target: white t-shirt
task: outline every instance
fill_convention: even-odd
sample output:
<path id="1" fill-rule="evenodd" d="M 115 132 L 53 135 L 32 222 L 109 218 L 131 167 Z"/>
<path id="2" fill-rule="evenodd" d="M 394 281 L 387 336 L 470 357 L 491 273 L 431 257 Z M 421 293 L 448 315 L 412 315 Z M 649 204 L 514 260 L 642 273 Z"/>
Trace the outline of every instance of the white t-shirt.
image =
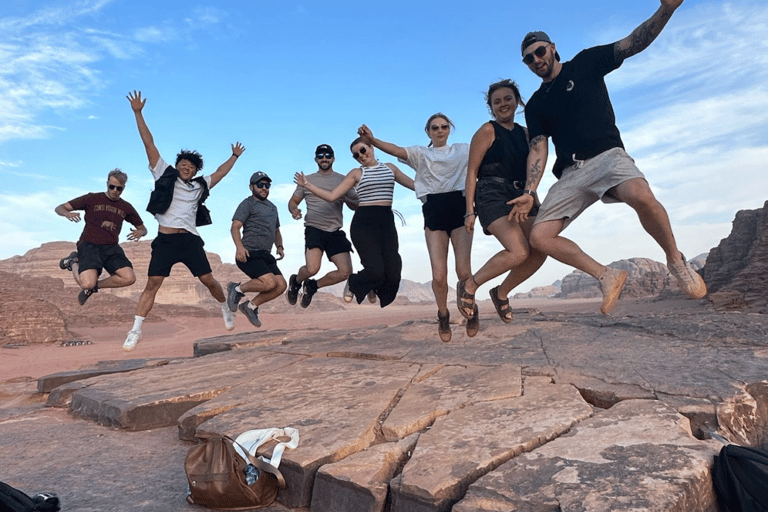
<path id="1" fill-rule="evenodd" d="M 185 182 L 179 177 L 174 184 L 173 198 L 167 212 L 156 214 L 155 217 L 160 226 L 172 228 L 182 228 L 193 234 L 199 236 L 196 227 L 197 204 L 203 192 L 203 186 L 195 181 Z M 160 157 L 154 167 L 149 167 L 155 180 L 161 177 L 169 165 Z M 210 189 L 211 175 L 203 176 Z"/>
<path id="2" fill-rule="evenodd" d="M 410 146 L 404 148 L 407 153 L 407 160 L 397 159 L 401 162 L 411 167 L 416 171 L 415 181 L 415 190 L 416 196 L 424 201 L 427 194 L 433 194 L 449 192 L 459 190 L 464 192 L 468 162 L 469 144 L 465 143 L 455 143 L 441 147 Z"/>

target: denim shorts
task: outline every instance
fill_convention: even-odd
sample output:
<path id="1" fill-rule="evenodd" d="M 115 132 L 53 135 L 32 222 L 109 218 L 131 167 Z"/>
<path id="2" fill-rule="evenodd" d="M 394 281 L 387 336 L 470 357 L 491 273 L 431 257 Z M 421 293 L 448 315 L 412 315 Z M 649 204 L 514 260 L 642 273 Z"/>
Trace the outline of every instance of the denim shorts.
<path id="1" fill-rule="evenodd" d="M 493 222 L 502 217 L 507 217 L 514 207 L 506 203 L 523 195 L 524 191 L 524 183 L 520 182 L 511 182 L 502 178 L 492 177 L 478 179 L 476 190 L 475 203 L 478 215 L 483 231 L 486 235 L 490 235 L 488 228 Z M 531 217 L 536 216 L 538 211 L 538 203 L 528 212 Z"/>

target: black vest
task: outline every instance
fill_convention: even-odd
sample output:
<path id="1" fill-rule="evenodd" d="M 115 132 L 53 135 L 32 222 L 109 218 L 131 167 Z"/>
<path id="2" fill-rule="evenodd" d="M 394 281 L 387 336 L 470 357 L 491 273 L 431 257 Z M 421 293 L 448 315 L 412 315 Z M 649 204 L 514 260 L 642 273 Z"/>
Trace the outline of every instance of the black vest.
<path id="1" fill-rule="evenodd" d="M 173 199 L 174 185 L 176 180 L 179 176 L 179 172 L 172 166 L 168 166 L 160 178 L 156 179 L 154 189 L 151 193 L 149 201 L 146 210 L 153 215 L 164 213 L 168 210 Z M 201 184 L 203 188 L 203 192 L 198 202 L 196 216 L 196 226 L 203 226 L 212 224 L 210 212 L 204 204 L 205 201 L 210 194 L 208 186 L 203 177 L 198 177 L 191 180 Z"/>

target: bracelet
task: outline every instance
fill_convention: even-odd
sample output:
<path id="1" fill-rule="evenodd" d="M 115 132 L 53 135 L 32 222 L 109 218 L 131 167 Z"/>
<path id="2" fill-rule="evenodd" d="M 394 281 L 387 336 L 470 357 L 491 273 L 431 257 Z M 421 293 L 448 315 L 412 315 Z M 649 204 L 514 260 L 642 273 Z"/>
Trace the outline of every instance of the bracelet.
<path id="1" fill-rule="evenodd" d="M 524 190 L 523 194 L 528 194 L 535 197 L 535 191 L 530 189 L 526 190 Z"/>
<path id="2" fill-rule="evenodd" d="M 283 249 L 285 248 L 281 245 L 277 245 L 276 248 L 279 249 Z"/>
<path id="3" fill-rule="evenodd" d="M 471 212 L 464 214 L 464 216 L 465 219 L 471 216 L 475 216 L 478 215 L 474 212 Z"/>
<path id="4" fill-rule="evenodd" d="M 239 155 L 238 155 L 234 153 L 232 153 L 232 157 L 233 155 L 236 159 L 239 158 Z"/>

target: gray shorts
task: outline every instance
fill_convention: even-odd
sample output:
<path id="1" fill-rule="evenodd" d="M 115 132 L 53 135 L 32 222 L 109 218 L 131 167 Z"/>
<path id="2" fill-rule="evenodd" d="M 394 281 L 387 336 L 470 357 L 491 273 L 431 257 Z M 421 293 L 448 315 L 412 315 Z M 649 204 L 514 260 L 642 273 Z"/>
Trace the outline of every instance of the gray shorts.
<path id="1" fill-rule="evenodd" d="M 624 182 L 638 178 L 645 179 L 643 173 L 637 168 L 633 159 L 621 148 L 612 148 L 588 160 L 580 161 L 564 170 L 562 176 L 549 190 L 539 209 L 534 224 L 556 220 L 564 220 L 563 230 L 592 204 L 599 200 L 608 203 L 621 202 L 606 192 Z"/>

